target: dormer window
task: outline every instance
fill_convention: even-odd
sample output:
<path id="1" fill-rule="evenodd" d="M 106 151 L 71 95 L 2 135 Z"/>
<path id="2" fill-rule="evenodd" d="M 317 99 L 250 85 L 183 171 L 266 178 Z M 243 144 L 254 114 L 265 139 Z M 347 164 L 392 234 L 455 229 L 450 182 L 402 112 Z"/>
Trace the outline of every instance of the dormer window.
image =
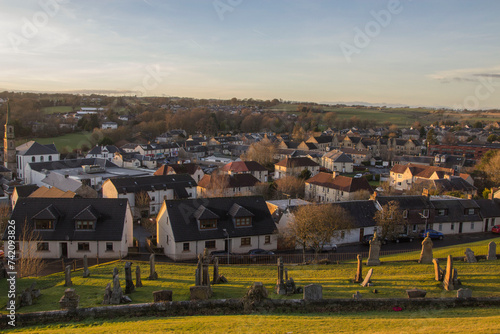
<path id="1" fill-rule="evenodd" d="M 240 218 L 235 218 L 235 225 L 236 227 L 251 226 L 252 219 L 250 218 L 252 217 L 244 217 Z"/>
<path id="2" fill-rule="evenodd" d="M 217 227 L 217 222 L 219 218 L 219 216 L 201 204 L 200 207 L 195 211 L 194 216 L 197 220 L 199 224 L 199 229 L 201 230 L 212 229 L 216 229 Z"/>
<path id="3" fill-rule="evenodd" d="M 217 227 L 217 220 L 215 219 L 208 219 L 206 220 L 200 220 L 200 229 L 216 229 Z"/>
<path id="4" fill-rule="evenodd" d="M 94 230 L 95 228 L 95 221 L 89 220 L 77 220 L 76 223 L 76 229 L 79 230 Z"/>
<path id="5" fill-rule="evenodd" d="M 53 220 L 45 219 L 35 219 L 35 229 L 40 230 L 47 230 L 54 229 L 54 222 Z"/>

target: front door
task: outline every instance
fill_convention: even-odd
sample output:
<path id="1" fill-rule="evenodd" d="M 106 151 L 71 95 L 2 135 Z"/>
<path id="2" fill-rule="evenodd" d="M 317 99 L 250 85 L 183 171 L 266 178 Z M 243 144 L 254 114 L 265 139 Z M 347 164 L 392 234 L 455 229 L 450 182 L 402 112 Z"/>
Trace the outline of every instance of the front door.
<path id="1" fill-rule="evenodd" d="M 61 242 L 63 243 L 60 243 L 61 256 L 59 257 L 62 257 L 67 258 L 68 256 L 68 250 L 67 243 L 65 242 Z"/>
<path id="2" fill-rule="evenodd" d="M 359 241 L 359 242 L 363 242 L 364 232 L 364 228 L 360 228 Z"/>
<path id="3" fill-rule="evenodd" d="M 489 219 L 485 219 L 485 227 L 484 231 L 487 232 L 488 232 Z"/>
<path id="4" fill-rule="evenodd" d="M 461 221 L 459 224 L 459 233 L 462 233 L 463 224 Z"/>

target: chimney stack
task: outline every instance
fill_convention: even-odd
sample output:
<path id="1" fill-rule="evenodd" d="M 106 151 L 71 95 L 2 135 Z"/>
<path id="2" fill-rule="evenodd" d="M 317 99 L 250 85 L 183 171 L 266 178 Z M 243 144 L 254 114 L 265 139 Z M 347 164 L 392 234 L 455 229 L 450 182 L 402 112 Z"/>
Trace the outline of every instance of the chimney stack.
<path id="1" fill-rule="evenodd" d="M 335 179 L 338 174 L 338 172 L 334 171 L 333 170 L 332 178 Z"/>

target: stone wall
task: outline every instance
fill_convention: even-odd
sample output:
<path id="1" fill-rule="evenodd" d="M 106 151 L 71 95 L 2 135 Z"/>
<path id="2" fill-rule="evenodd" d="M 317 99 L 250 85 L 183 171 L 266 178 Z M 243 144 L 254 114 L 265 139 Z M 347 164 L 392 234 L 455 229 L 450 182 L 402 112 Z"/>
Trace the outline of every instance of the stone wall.
<path id="1" fill-rule="evenodd" d="M 243 314 L 252 312 L 279 313 L 315 313 L 346 312 L 361 312 L 377 310 L 383 310 L 392 311 L 392 307 L 400 307 L 404 310 L 430 310 L 465 307 L 483 307 L 500 306 L 500 298 L 470 298 L 466 299 L 450 298 L 437 298 L 409 299 L 395 298 L 393 299 L 363 299 L 359 300 L 345 299 L 325 299 L 314 301 L 306 301 L 302 299 L 287 300 L 269 299 L 263 300 L 252 305 L 251 309 L 245 308 L 243 301 L 238 299 L 195 301 L 183 301 L 141 304 L 132 304 L 87 308 L 80 308 L 75 311 L 51 311 L 28 313 L 17 313 L 16 318 L 16 327 L 21 326 L 38 325 L 59 322 L 71 322 L 89 319 L 113 319 L 119 317 L 170 316 L 215 315 Z M 0 319 L 0 328 L 9 328 L 7 323 L 10 319 L 2 315 Z"/>

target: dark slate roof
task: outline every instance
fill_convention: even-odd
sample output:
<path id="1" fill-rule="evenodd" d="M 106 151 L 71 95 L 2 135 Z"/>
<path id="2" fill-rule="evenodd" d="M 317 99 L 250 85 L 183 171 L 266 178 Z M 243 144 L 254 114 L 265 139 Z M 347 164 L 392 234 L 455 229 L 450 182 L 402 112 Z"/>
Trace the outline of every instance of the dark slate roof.
<path id="1" fill-rule="evenodd" d="M 225 188 L 250 187 L 252 187 L 261 182 L 251 174 L 234 174 L 228 175 L 226 174 L 218 175 L 218 177 L 213 177 L 207 174 L 199 181 L 198 186 L 202 188 L 207 188 L 213 186 L 218 189 L 219 185 L 224 185 Z"/>
<path id="2" fill-rule="evenodd" d="M 413 210 L 428 209 L 432 207 L 428 200 L 427 196 L 377 196 L 376 201 L 382 206 L 383 206 L 394 200 L 394 201 L 398 202 L 400 208 L 404 210 Z"/>
<path id="3" fill-rule="evenodd" d="M 50 205 L 46 207 L 34 215 L 33 214 L 32 218 L 37 219 L 45 219 L 50 220 L 59 218 L 60 215 L 57 209 L 51 204 Z"/>
<path id="4" fill-rule="evenodd" d="M 51 144 L 43 145 L 37 142 L 33 142 L 29 148 L 24 152 L 18 154 L 23 155 L 38 155 L 53 154 L 57 154 L 58 152 L 54 144 Z"/>
<path id="5" fill-rule="evenodd" d="M 77 214 L 73 219 L 78 220 L 97 220 L 99 217 L 99 213 L 91 206 L 93 205 L 89 205 Z"/>
<path id="6" fill-rule="evenodd" d="M 353 219 L 353 223 L 355 226 L 355 228 L 369 227 L 377 225 L 374 218 L 376 212 L 378 211 L 375 205 L 375 202 L 371 200 L 361 200 L 359 201 L 353 201 L 332 203 L 335 205 L 339 205 L 349 213 Z"/>
<path id="7" fill-rule="evenodd" d="M 320 135 L 322 136 L 314 137 L 318 144 L 331 143 L 333 140 L 333 136 L 329 135 Z"/>
<path id="8" fill-rule="evenodd" d="M 11 170 L 7 168 L 3 165 L 0 165 L 0 172 L 11 172 Z"/>
<path id="9" fill-rule="evenodd" d="M 236 203 L 235 202 L 228 212 L 230 216 L 234 217 L 232 218 L 247 217 L 252 217 L 255 215 L 240 205 Z"/>
<path id="10" fill-rule="evenodd" d="M 226 229 L 231 238 L 259 235 L 268 235 L 273 233 L 276 229 L 275 224 L 265 202 L 264 198 L 260 196 L 250 196 L 246 197 L 224 198 L 212 198 L 181 200 L 169 200 L 164 202 L 166 206 L 174 236 L 175 242 L 181 242 L 203 240 L 224 239 L 227 237 L 222 229 Z M 198 209 L 202 205 L 219 217 L 216 229 L 208 230 L 200 230 L 195 215 Z M 229 214 L 230 210 L 235 203 L 241 206 L 253 214 L 251 227 L 235 227 L 233 219 Z"/>
<path id="11" fill-rule="evenodd" d="M 109 180 L 115 187 L 118 193 L 134 193 L 142 191 L 148 191 L 173 189 L 179 197 L 184 198 L 188 197 L 185 188 L 192 187 L 196 187 L 196 183 L 189 174 L 175 174 L 173 175 L 164 175 L 140 177 L 124 177 L 110 178 Z"/>
<path id="12" fill-rule="evenodd" d="M 487 218 L 500 217 L 500 203 L 487 199 L 481 199 L 479 200 L 475 200 L 475 201 L 478 205 L 480 208 L 480 213 L 483 218 Z"/>
<path id="13" fill-rule="evenodd" d="M 48 241 L 120 241 L 122 238 L 124 225 L 127 209 L 127 199 L 113 199 L 97 198 L 93 199 L 83 198 L 24 198 L 17 203 L 10 218 L 16 222 L 16 240 L 18 240 L 25 221 L 30 227 L 34 227 L 34 221 L 32 218 L 38 215 L 39 218 L 49 218 L 50 214 L 57 217 L 54 230 L 39 230 L 41 240 Z M 75 229 L 75 217 L 90 206 L 98 216 L 95 230 L 87 231 L 89 230 L 81 231 Z M 6 240 L 7 234 L 5 233 L 2 240 Z"/>
<path id="14" fill-rule="evenodd" d="M 103 146 L 98 145 L 94 147 L 86 154 L 94 155 L 92 154 L 101 154 L 102 152 Z M 106 148 L 108 152 L 113 154 L 117 152 L 122 153 L 122 150 L 117 147 L 113 145 L 108 145 L 104 147 Z"/>
<path id="15" fill-rule="evenodd" d="M 36 184 L 28 184 L 30 185 L 16 186 L 14 191 L 17 191 L 18 197 L 21 198 L 27 197 L 32 193 L 39 188 Z"/>
<path id="16" fill-rule="evenodd" d="M 100 158 L 85 158 L 81 159 L 71 159 L 63 160 L 48 162 L 39 162 L 29 163 L 30 169 L 40 172 L 45 169 L 46 170 L 56 170 L 70 168 L 76 168 L 81 167 L 84 165 L 98 165 L 102 167 L 119 167 L 108 160 Z"/>
<path id="17" fill-rule="evenodd" d="M 214 219 L 219 219 L 220 217 L 216 214 L 211 211 L 204 206 L 202 205 L 200 205 L 194 214 L 194 217 L 199 220 Z"/>
<path id="18" fill-rule="evenodd" d="M 434 223 L 453 222 L 463 222 L 478 221 L 482 220 L 478 213 L 479 209 L 476 214 L 470 215 L 466 215 L 464 211 L 464 205 L 468 205 L 465 203 L 461 203 L 465 201 L 458 199 L 454 200 L 447 199 L 443 200 L 430 200 L 435 209 L 446 209 L 446 215 L 440 215 L 436 213 L 434 217 Z"/>

